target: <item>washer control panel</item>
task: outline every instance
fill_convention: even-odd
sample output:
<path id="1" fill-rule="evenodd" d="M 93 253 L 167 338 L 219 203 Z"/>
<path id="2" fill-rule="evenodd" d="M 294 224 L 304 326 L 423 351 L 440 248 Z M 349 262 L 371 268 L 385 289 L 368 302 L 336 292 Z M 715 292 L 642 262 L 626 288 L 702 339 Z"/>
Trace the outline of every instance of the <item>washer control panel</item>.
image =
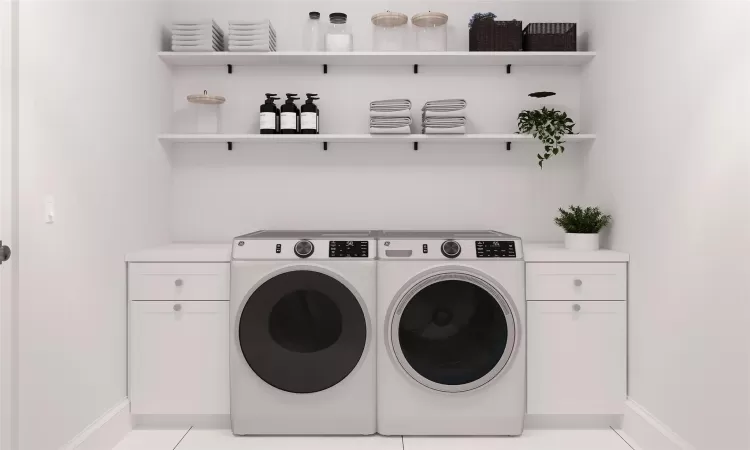
<path id="1" fill-rule="evenodd" d="M 329 241 L 329 258 L 368 258 L 369 254 L 369 245 L 368 241 Z"/>
<path id="2" fill-rule="evenodd" d="M 515 243 L 512 241 L 476 241 L 475 248 L 476 246 L 476 254 L 478 258 L 516 258 L 516 254 Z"/>

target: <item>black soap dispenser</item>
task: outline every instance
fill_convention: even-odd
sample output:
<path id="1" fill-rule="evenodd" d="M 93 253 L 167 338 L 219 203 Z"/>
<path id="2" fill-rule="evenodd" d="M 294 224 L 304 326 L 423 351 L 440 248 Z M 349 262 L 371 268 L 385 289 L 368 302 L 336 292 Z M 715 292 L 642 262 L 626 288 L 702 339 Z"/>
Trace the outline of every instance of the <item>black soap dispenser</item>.
<path id="1" fill-rule="evenodd" d="M 279 110 L 274 102 L 280 98 L 274 96 L 277 94 L 266 94 L 267 99 L 260 107 L 260 134 L 274 134 L 278 133 L 279 127 Z"/>
<path id="2" fill-rule="evenodd" d="M 296 97 L 296 94 L 289 94 L 288 92 L 286 102 L 281 106 L 280 123 L 280 133 L 285 134 L 299 134 L 300 111 L 294 102 L 295 100 L 299 100 L 299 97 Z"/>
<path id="3" fill-rule="evenodd" d="M 312 94 L 308 93 L 306 102 L 302 105 L 301 110 L 300 129 L 301 134 L 319 134 L 319 108 L 312 102 L 319 99 L 316 94 Z"/>

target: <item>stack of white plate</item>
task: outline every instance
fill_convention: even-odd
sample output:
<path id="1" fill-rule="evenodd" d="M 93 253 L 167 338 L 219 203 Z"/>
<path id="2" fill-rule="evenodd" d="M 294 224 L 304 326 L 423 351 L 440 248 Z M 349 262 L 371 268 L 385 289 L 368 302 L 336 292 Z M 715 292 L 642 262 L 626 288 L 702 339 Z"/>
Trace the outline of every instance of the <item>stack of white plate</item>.
<path id="1" fill-rule="evenodd" d="M 172 36 L 172 51 L 183 52 L 218 51 L 224 51 L 224 34 L 222 29 L 212 19 L 203 19 L 205 20 L 183 21 L 177 21 L 173 23 L 171 28 Z"/>
<path id="2" fill-rule="evenodd" d="M 262 20 L 229 20 L 228 47 L 228 51 L 261 52 L 276 52 L 276 33 L 269 19 Z"/>

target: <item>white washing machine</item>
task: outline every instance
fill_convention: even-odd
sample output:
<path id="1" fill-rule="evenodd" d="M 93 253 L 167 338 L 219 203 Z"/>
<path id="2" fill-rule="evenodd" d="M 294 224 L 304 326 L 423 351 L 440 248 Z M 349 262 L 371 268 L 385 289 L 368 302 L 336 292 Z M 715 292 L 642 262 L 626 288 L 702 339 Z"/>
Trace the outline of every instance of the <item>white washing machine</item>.
<path id="1" fill-rule="evenodd" d="M 261 231 L 234 239 L 231 266 L 230 324 L 231 328 L 230 373 L 231 379 L 231 420 L 233 432 L 238 435 L 258 434 L 275 435 L 301 434 L 362 435 L 375 433 L 376 417 L 374 325 L 376 306 L 375 240 L 371 232 Z"/>
<path id="2" fill-rule="evenodd" d="M 522 244 L 519 238 L 492 231 L 470 232 L 433 232 L 383 232 L 378 241 L 378 354 L 377 365 L 378 433 L 386 435 L 519 435 L 522 431 L 525 412 L 526 384 L 524 327 L 525 323 L 525 282 Z"/>

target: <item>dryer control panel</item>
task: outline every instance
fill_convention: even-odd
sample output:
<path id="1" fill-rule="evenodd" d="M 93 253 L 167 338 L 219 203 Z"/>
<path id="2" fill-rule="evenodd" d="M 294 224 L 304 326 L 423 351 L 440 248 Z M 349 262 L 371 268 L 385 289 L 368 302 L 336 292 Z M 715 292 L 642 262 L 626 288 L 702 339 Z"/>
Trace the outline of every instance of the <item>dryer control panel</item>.
<path id="1" fill-rule="evenodd" d="M 511 241 L 496 241 L 476 241 L 475 245 L 476 249 L 476 254 L 478 258 L 515 258 L 516 256 L 515 242 Z"/>

